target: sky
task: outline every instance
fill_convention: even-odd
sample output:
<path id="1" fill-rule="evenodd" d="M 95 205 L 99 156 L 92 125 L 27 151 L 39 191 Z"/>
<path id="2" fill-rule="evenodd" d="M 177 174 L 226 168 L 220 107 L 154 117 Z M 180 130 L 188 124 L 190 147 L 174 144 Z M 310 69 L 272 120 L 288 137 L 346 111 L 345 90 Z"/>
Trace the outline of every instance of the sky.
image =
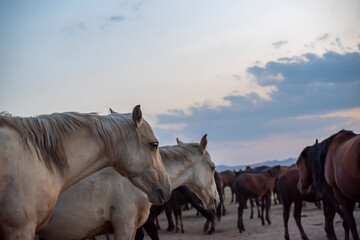
<path id="1" fill-rule="evenodd" d="M 204 133 L 208 134 L 208 150 L 215 164 L 238 165 L 297 157 L 303 148 L 314 143 L 316 138 L 322 140 L 342 129 L 348 129 L 360 133 L 360 2 L 356 0 L 330 0 L 218 1 L 205 0 L 193 1 L 96 1 L 92 0 L 64 1 L 20 1 L 0 0 L 0 110 L 19 116 L 31 116 L 56 112 L 96 112 L 107 115 L 109 106 L 119 112 L 131 112 L 135 105 L 140 104 L 145 118 L 151 125 L 161 145 L 176 145 L 176 137 L 185 142 L 199 142 Z"/>

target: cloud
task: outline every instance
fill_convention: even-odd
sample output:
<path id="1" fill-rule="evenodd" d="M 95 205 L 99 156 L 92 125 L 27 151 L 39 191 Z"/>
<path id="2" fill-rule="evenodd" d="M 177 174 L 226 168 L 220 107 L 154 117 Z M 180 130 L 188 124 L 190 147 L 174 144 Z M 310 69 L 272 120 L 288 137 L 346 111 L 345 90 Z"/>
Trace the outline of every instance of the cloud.
<path id="1" fill-rule="evenodd" d="M 329 36 L 329 34 L 327 33 L 323 35 L 317 38 L 317 39 L 321 41 L 325 41 L 328 40 Z"/>
<path id="2" fill-rule="evenodd" d="M 266 138 L 270 136 L 286 134 L 292 136 L 308 138 L 327 136 L 342 128 L 349 129 L 360 126 L 354 125 L 355 121 L 351 114 L 330 114 L 360 107 L 360 52 L 354 52 L 341 54 L 333 52 L 327 52 L 321 56 L 310 53 L 289 58 L 283 58 L 277 61 L 271 61 L 262 66 L 254 66 L 247 69 L 248 73 L 252 75 L 259 85 L 263 87 L 270 87 L 274 89 L 270 94 L 270 99 L 261 98 L 256 92 L 245 95 L 228 95 L 223 99 L 230 102 L 230 106 L 223 106 L 216 109 L 197 105 L 186 110 L 192 114 L 185 114 L 181 110 L 173 111 L 177 114 L 164 114 L 158 115 L 158 124 L 183 123 L 187 125 L 181 130 L 168 131 L 160 129 L 159 133 L 162 138 L 173 137 L 181 133 L 193 140 L 205 133 L 209 133 L 209 139 L 216 142 L 231 141 L 250 141 Z"/>
<path id="3" fill-rule="evenodd" d="M 357 45 L 358 49 L 359 51 L 360 49 L 360 43 Z"/>
<path id="4" fill-rule="evenodd" d="M 141 1 L 137 2 L 137 3 L 133 5 L 132 9 L 134 10 L 132 11 L 139 11 L 143 5 L 144 3 L 144 1 Z"/>
<path id="5" fill-rule="evenodd" d="M 79 22 L 75 23 L 71 26 L 65 27 L 61 29 L 61 31 L 67 34 L 72 35 L 76 34 L 80 32 L 86 31 L 87 29 L 87 28 L 84 22 Z"/>
<path id="6" fill-rule="evenodd" d="M 120 15 L 115 15 L 117 16 L 112 16 L 108 19 L 111 21 L 114 22 L 120 22 L 125 20 L 125 17 Z"/>
<path id="7" fill-rule="evenodd" d="M 278 49 L 282 46 L 288 43 L 286 42 L 288 41 L 279 41 L 271 44 L 276 48 L 277 49 Z"/>

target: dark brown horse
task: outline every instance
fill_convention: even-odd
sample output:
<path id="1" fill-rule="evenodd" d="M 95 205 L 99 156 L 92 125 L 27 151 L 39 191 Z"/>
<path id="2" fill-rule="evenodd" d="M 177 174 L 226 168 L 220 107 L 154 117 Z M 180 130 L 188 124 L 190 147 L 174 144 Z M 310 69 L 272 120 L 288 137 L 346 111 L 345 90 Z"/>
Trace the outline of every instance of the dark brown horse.
<path id="1" fill-rule="evenodd" d="M 233 187 L 233 183 L 235 179 L 235 172 L 230 170 L 226 170 L 221 172 L 220 173 L 222 179 L 223 185 L 223 193 L 225 188 L 225 187 L 229 187 L 231 191 L 231 203 L 235 202 L 234 201 L 234 197 L 235 193 Z M 225 193 L 224 195 L 224 200 L 225 198 Z"/>
<path id="2" fill-rule="evenodd" d="M 308 195 L 302 195 L 296 187 L 299 179 L 299 170 L 296 166 L 296 168 L 291 168 L 289 169 L 279 177 L 277 184 L 277 189 L 281 199 L 282 199 L 283 211 L 283 218 L 285 231 L 284 235 L 285 239 L 289 240 L 290 238 L 288 230 L 288 223 L 291 205 L 294 201 L 294 211 L 293 215 L 296 223 L 301 235 L 302 239 L 306 240 L 308 238 L 302 226 L 301 221 L 301 212 L 303 205 L 303 201 L 313 202 L 317 202 L 318 200 L 315 194 L 314 188 L 312 187 Z M 328 239 L 336 239 L 334 231 L 333 221 L 335 214 L 334 210 L 325 199 L 323 199 L 325 222 L 325 227 Z"/>
<path id="3" fill-rule="evenodd" d="M 266 221 L 271 224 L 269 213 L 271 202 L 271 193 L 274 186 L 275 181 L 280 173 L 280 166 L 276 166 L 259 173 L 242 173 L 238 175 L 234 182 L 234 188 L 236 192 L 237 196 L 239 200 L 238 215 L 238 222 L 237 226 L 240 232 L 245 231 L 243 220 L 243 210 L 249 198 L 261 199 L 261 215 L 262 225 L 266 224 L 265 223 L 264 218 L 264 210 L 266 205 Z"/>
<path id="4" fill-rule="evenodd" d="M 354 240 L 359 240 L 359 236 L 357 231 L 356 224 L 353 214 L 355 203 L 360 200 L 360 136 L 350 131 L 342 130 L 321 142 L 305 148 L 300 155 L 297 163 L 299 167 L 300 176 L 298 184 L 298 188 L 301 193 L 308 193 L 310 184 L 314 183 L 318 195 L 327 195 L 334 196 L 341 205 L 344 217 L 343 225 L 345 230 L 345 239 L 349 240 L 349 228 Z M 330 193 L 326 190 L 330 188 Z"/>
<path id="5" fill-rule="evenodd" d="M 195 209 L 201 213 L 211 224 L 208 234 L 210 234 L 215 231 L 215 214 L 211 211 L 206 209 L 198 203 L 202 201 L 200 201 L 198 197 L 185 186 L 184 185 L 179 187 L 172 191 L 172 194 L 168 202 L 163 205 L 159 206 L 151 206 L 150 213 L 148 221 L 143 225 L 143 227 L 149 235 L 152 240 L 158 240 L 158 229 L 154 223 L 155 219 L 164 209 L 166 214 L 168 222 L 168 226 L 167 231 L 171 232 L 175 229 L 176 233 L 177 231 L 184 232 L 184 227 L 183 229 L 181 206 L 188 203 L 191 203 Z M 143 232 L 140 227 L 137 231 L 135 240 L 143 239 Z M 174 213 L 175 217 L 175 224 L 174 224 L 172 216 Z M 180 229 L 178 226 L 180 222 Z"/>

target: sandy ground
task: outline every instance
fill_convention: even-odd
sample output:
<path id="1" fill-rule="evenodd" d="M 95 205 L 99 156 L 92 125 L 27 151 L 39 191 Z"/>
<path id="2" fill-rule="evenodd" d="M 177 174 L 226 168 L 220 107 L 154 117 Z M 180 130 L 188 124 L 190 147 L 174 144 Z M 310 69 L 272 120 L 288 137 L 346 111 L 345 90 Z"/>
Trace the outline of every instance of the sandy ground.
<path id="1" fill-rule="evenodd" d="M 183 221 L 185 233 L 166 233 L 167 221 L 164 213 L 159 216 L 159 220 L 162 230 L 159 231 L 160 239 L 171 240 L 183 240 L 188 239 L 197 240 L 238 239 L 247 240 L 284 239 L 284 231 L 281 205 L 271 205 L 271 217 L 272 225 L 261 226 L 261 220 L 257 218 L 249 219 L 250 213 L 249 209 L 244 210 L 244 221 L 246 232 L 240 234 L 237 228 L 237 209 L 238 205 L 229 203 L 230 197 L 228 188 L 227 187 L 225 206 L 227 210 L 227 214 L 221 218 L 221 221 L 217 223 L 215 232 L 211 235 L 203 234 L 202 230 L 205 222 L 205 218 L 200 216 L 196 217 L 196 210 L 192 210 L 183 212 Z M 316 208 L 313 203 L 307 203 L 303 209 L 302 214 L 302 225 L 309 239 L 322 240 L 327 240 L 324 228 L 324 222 L 323 211 Z M 291 240 L 302 240 L 292 214 L 293 208 L 292 208 L 289 221 L 289 232 Z M 335 229 L 338 239 L 344 239 L 344 233 L 340 216 L 336 216 L 334 222 Z M 357 224 L 358 232 L 360 229 L 360 210 L 357 204 L 354 214 Z M 96 239 L 105 239 L 103 236 Z M 147 235 L 146 240 L 150 239 Z"/>

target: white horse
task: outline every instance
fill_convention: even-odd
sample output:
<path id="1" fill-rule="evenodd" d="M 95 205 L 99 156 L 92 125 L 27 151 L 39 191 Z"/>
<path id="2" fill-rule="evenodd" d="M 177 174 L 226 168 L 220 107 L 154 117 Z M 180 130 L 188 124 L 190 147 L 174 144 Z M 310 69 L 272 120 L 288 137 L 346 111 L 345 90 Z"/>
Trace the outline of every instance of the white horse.
<path id="1" fill-rule="evenodd" d="M 100 116 L 96 114 L 62 113 L 25 118 L 17 117 L 12 117 L 8 114 L 0 114 L 0 239 L 7 240 L 17 239 L 33 240 L 35 232 L 43 227 L 50 217 L 59 195 L 74 184 L 91 174 L 107 166 L 112 166 L 121 174 L 129 178 L 132 183 L 146 193 L 150 202 L 161 204 L 170 197 L 170 182 L 158 150 L 158 141 L 155 137 L 149 124 L 142 120 L 141 106 L 136 106 L 131 114 L 113 114 L 106 116 Z"/>
<path id="2" fill-rule="evenodd" d="M 114 232 L 115 240 L 124 239 L 134 239 L 137 228 L 145 223 L 148 217 L 151 205 L 147 199 L 145 194 L 137 189 L 125 178 L 121 176 L 110 168 L 106 168 L 84 179 L 69 189 L 60 196 L 50 220 L 46 226 L 36 234 L 46 239 L 56 240 L 83 239 L 95 236 L 99 234 Z M 182 143 L 178 140 L 178 145 L 172 146 L 160 147 L 159 150 L 171 180 L 172 188 L 176 188 L 181 185 L 185 184 L 201 198 L 205 203 L 208 208 L 214 208 L 218 205 L 219 200 L 214 179 L 214 172 L 215 166 L 206 150 L 206 136 L 205 134 L 200 143 Z"/>

